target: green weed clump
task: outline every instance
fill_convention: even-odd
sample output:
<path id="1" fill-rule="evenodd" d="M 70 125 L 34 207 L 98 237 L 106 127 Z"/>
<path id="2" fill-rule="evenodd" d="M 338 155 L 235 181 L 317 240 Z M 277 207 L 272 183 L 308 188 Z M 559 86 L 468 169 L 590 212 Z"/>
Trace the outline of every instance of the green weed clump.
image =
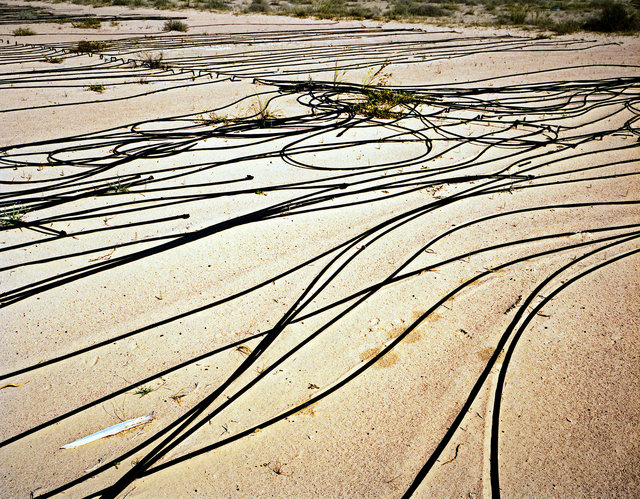
<path id="1" fill-rule="evenodd" d="M 590 19 L 582 26 L 587 30 L 599 32 L 634 32 L 640 30 L 640 18 L 637 11 L 631 7 L 617 2 L 608 2 L 603 5 L 598 16 Z"/>
<path id="2" fill-rule="evenodd" d="M 19 205 L 14 205 L 12 208 L 4 209 L 0 213 L 0 227 L 7 228 L 13 227 L 19 225 L 27 211 L 23 206 Z"/>
<path id="3" fill-rule="evenodd" d="M 203 3 L 198 5 L 198 7 L 203 9 L 216 11 L 220 11 L 229 10 L 230 8 L 229 4 L 223 0 L 207 0 Z"/>
<path id="4" fill-rule="evenodd" d="M 147 67 L 151 69 L 167 69 L 168 65 L 163 62 L 163 54 L 162 52 L 156 55 L 148 53 L 143 55 L 142 64 Z"/>
<path id="5" fill-rule="evenodd" d="M 165 22 L 163 29 L 165 31 L 171 31 L 186 32 L 189 30 L 189 26 L 185 23 L 179 20 L 172 19 Z"/>
<path id="6" fill-rule="evenodd" d="M 219 124 L 228 125 L 234 121 L 234 119 L 226 115 L 220 115 L 212 111 L 211 112 L 204 114 L 198 116 L 198 121 L 204 125 L 212 125 Z"/>
<path id="7" fill-rule="evenodd" d="M 21 28 L 23 27 L 13 30 L 13 35 L 18 36 L 29 36 L 34 35 L 37 33 L 36 32 L 29 28 Z"/>
<path id="8" fill-rule="evenodd" d="M 246 9 L 246 12 L 257 13 L 265 13 L 270 11 L 271 9 L 265 0 L 253 0 Z"/>
<path id="9" fill-rule="evenodd" d="M 549 28 L 557 34 L 561 35 L 566 34 L 571 34 L 576 32 L 581 29 L 580 23 L 574 20 L 566 20 L 554 24 Z"/>
<path id="10" fill-rule="evenodd" d="M 260 96 L 256 94 L 256 102 L 251 106 L 251 110 L 256 113 L 255 114 L 259 128 L 267 128 L 273 126 L 274 122 L 279 116 L 279 111 L 273 110 L 269 107 L 269 101 L 263 101 Z"/>
<path id="11" fill-rule="evenodd" d="M 110 45 L 109 43 L 102 41 L 94 41 L 80 40 L 77 45 L 72 51 L 79 53 L 90 53 L 99 52 L 109 47 Z"/>
<path id="12" fill-rule="evenodd" d="M 393 6 L 388 12 L 388 16 L 392 18 L 423 17 L 441 17 L 449 15 L 450 11 L 434 4 L 428 3 L 417 2 L 413 0 L 396 0 Z"/>
<path id="13" fill-rule="evenodd" d="M 17 14 L 17 18 L 23 20 L 35 20 L 39 17 L 35 11 L 24 9 L 26 10 L 22 10 Z"/>
<path id="14" fill-rule="evenodd" d="M 110 5 L 145 6 L 161 9 L 190 8 L 213 11 L 227 11 L 234 9 L 239 12 L 284 14 L 304 18 L 339 19 L 414 20 L 435 19 L 439 22 L 486 23 L 489 16 L 494 24 L 546 30 L 561 34 L 583 30 L 604 32 L 634 33 L 640 30 L 640 0 L 565 0 L 561 2 L 553 0 L 386 0 L 379 2 L 372 0 L 241 0 L 116 0 L 71 0 L 75 3 L 98 6 Z M 90 28 L 100 28 L 100 20 L 94 18 L 70 19 L 75 27 Z M 174 19 L 165 23 L 163 30 L 185 32 L 190 28 L 184 22 Z M 21 11 L 19 19 L 44 18 L 39 12 L 32 9 Z"/>
<path id="15" fill-rule="evenodd" d="M 417 104 L 418 100 L 413 96 L 409 94 L 391 89 L 371 89 L 364 92 L 365 100 L 348 105 L 350 109 L 355 115 L 384 119 L 393 119 L 401 116 L 401 113 L 395 110 L 398 106 L 413 104 Z"/>
<path id="16" fill-rule="evenodd" d="M 637 32 L 640 28 L 640 17 L 637 9 L 634 5 L 640 6 L 639 0 L 633 0 L 629 3 L 607 0 L 576 1 L 572 0 L 562 4 L 562 8 L 554 7 L 554 11 L 564 13 L 555 15 L 555 19 L 551 17 L 549 4 L 540 0 L 512 3 L 497 13 L 496 24 L 501 25 L 513 25 L 543 29 L 552 31 L 558 34 L 569 34 L 582 30 L 602 32 Z M 489 13 L 496 9 L 495 2 L 485 4 L 485 8 Z M 595 10 L 599 9 L 598 13 L 585 20 L 584 14 Z M 571 11 L 575 14 L 566 14 Z"/>
<path id="17" fill-rule="evenodd" d="M 112 192 L 117 194 L 118 193 L 125 193 L 129 192 L 129 189 L 127 185 L 121 183 L 119 179 L 118 178 L 117 182 L 113 182 L 108 184 L 108 187 L 106 191 L 107 193 Z"/>
<path id="18" fill-rule="evenodd" d="M 72 25 L 74 28 L 95 29 L 101 29 L 101 21 L 96 18 L 87 18 L 76 21 L 72 21 Z"/>
<path id="19" fill-rule="evenodd" d="M 516 25 L 520 25 L 524 24 L 526 20 L 529 13 L 529 6 L 520 4 L 514 4 L 509 10 L 509 19 L 511 23 Z"/>
<path id="20" fill-rule="evenodd" d="M 382 19 L 381 11 L 377 8 L 373 8 L 354 2 L 344 2 L 341 0 L 289 0 L 290 7 L 283 7 L 279 11 L 286 14 L 302 18 L 309 17 L 316 17 L 322 19 Z M 272 1 L 270 5 L 279 5 Z"/>
<path id="21" fill-rule="evenodd" d="M 103 84 L 91 84 L 88 86 L 88 90 L 91 91 L 98 93 L 101 93 L 105 91 L 105 88 Z"/>

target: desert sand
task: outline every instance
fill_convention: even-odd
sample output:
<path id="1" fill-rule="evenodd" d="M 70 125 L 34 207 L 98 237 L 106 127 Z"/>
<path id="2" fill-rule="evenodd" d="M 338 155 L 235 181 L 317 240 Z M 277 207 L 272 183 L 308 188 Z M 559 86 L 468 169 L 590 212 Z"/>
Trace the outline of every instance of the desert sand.
<path id="1" fill-rule="evenodd" d="M 305 19 L 7 1 L 6 13 L 39 6 L 56 16 L 97 16 L 104 19 L 99 30 L 6 17 L 0 28 L 0 168 L 3 229 L 0 240 L 1 368 L 0 497 L 490 497 L 637 497 L 640 493 L 639 181 L 640 39 L 584 33 L 554 37 L 512 30 Z M 59 447 L 119 423 L 153 413 L 153 422 L 73 449 Z M 162 32 L 165 21 L 152 16 L 182 17 L 189 32 Z M 99 53 L 75 53 L 81 40 L 105 42 Z M 32 28 L 34 36 L 13 36 L 16 27 Z"/>

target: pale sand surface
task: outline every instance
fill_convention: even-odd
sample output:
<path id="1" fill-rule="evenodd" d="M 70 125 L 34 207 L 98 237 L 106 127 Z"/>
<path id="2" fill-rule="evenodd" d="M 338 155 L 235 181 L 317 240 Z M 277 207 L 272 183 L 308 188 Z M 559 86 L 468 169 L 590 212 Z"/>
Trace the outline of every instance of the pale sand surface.
<path id="1" fill-rule="evenodd" d="M 64 14 L 183 16 L 192 29 L 186 34 L 161 32 L 164 20 L 132 20 L 90 31 L 65 24 L 1 24 L 0 172 L 3 210 L 31 208 L 22 220 L 33 225 L 1 232 L 2 341 L 0 385 L 28 383 L 0 390 L 0 497 L 116 495 L 131 497 L 399 497 L 409 490 L 417 497 L 489 497 L 498 479 L 503 497 L 637 497 L 640 491 L 640 379 L 638 217 L 638 38 L 584 34 L 546 39 L 515 31 L 244 16 L 10 1 L 17 9 L 37 5 Z M 350 98 L 344 84 L 361 85 L 386 62 L 379 77 L 430 96 L 416 110 L 431 118 L 363 121 L 344 111 L 322 115 Z M 155 419 L 140 432 L 136 429 L 67 451 L 60 446 L 110 426 L 154 411 Z M 99 57 L 57 51 L 82 40 L 120 40 Z M 259 127 L 255 115 L 259 94 L 278 118 Z M 161 53 L 174 72 L 131 64 Z M 232 122 L 203 124 L 198 115 L 215 110 Z M 381 283 L 399 269 L 406 277 L 386 283 L 372 295 L 354 294 Z M 312 83 L 288 93 L 273 92 L 287 80 Z M 583 88 L 533 88 L 546 82 L 584 83 Z M 18 38 L 10 33 L 18 26 L 31 27 L 38 35 Z M 179 427 L 191 408 L 197 416 L 188 428 Z M 475 196 L 452 198 L 471 188 L 486 189 Z M 332 100 L 311 113 L 312 98 Z M 446 93 L 443 88 L 476 89 L 475 93 Z M 88 84 L 105 84 L 103 93 L 88 92 Z M 254 359 L 265 337 L 274 340 Z M 61 64 L 47 63 L 43 57 L 63 57 Z M 154 449 L 171 436 L 155 459 Z"/>

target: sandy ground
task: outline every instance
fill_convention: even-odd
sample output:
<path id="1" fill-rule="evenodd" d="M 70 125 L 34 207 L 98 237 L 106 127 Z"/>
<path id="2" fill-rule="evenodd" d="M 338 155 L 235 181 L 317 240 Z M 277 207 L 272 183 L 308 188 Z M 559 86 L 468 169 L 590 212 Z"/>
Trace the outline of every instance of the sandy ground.
<path id="1" fill-rule="evenodd" d="M 0 24 L 1 197 L 5 225 L 0 242 L 2 329 L 0 411 L 0 496 L 238 497 L 489 497 L 637 497 L 640 493 L 640 408 L 638 115 L 639 38 L 586 35 L 552 38 L 507 31 L 246 16 L 9 1 L 16 11 L 36 5 L 64 15 L 185 17 L 189 33 L 162 33 L 163 20 L 127 20 L 90 30 L 65 24 L 20 22 Z M 365 84 L 383 84 L 414 96 L 389 119 L 350 113 Z M 105 428 L 153 412 L 152 423 L 71 450 L 59 447 Z M 101 55 L 71 52 L 79 40 L 111 40 Z M 19 38 L 11 33 L 21 25 L 38 34 Z M 169 69 L 143 66 L 160 55 Z"/>

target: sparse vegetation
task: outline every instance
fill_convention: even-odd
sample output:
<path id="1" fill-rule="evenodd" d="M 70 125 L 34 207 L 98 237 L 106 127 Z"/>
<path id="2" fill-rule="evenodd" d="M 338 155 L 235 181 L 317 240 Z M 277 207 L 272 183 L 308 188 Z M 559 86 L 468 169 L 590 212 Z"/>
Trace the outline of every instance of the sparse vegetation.
<path id="1" fill-rule="evenodd" d="M 21 10 L 17 15 L 18 19 L 25 20 L 34 20 L 38 18 L 38 16 L 36 12 L 32 10 L 28 10 L 24 9 L 26 10 Z"/>
<path id="2" fill-rule="evenodd" d="M 93 41 L 81 40 L 73 50 L 74 52 L 81 53 L 88 53 L 99 52 L 109 47 L 110 45 L 109 43 L 102 41 Z"/>
<path id="3" fill-rule="evenodd" d="M 335 88 L 337 85 L 343 81 L 346 75 L 346 71 L 340 71 L 339 72 L 337 63 L 336 64 L 333 73 L 332 81 Z"/>
<path id="4" fill-rule="evenodd" d="M 375 19 L 382 18 L 380 10 L 376 7 L 371 7 L 353 2 L 344 2 L 340 0 L 317 0 L 313 1 L 301 0 L 290 1 L 292 5 L 288 10 L 281 7 L 273 11 L 285 10 L 285 13 L 299 17 L 308 17 L 312 16 L 323 19 L 338 19 L 343 18 L 366 19 Z"/>
<path id="5" fill-rule="evenodd" d="M 252 352 L 252 350 L 248 347 L 245 345 L 240 345 L 235 348 L 235 350 L 238 352 L 244 357 L 248 357 Z"/>
<path id="6" fill-rule="evenodd" d="M 165 31 L 171 31 L 186 32 L 190 29 L 187 24 L 179 20 L 172 19 L 165 22 L 163 29 Z"/>
<path id="7" fill-rule="evenodd" d="M 117 182 L 113 182 L 108 184 L 107 193 L 111 192 L 116 193 L 124 193 L 129 192 L 129 189 L 127 185 L 121 183 L 120 180 L 115 181 Z"/>
<path id="8" fill-rule="evenodd" d="M 393 119 L 402 115 L 396 108 L 403 105 L 414 104 L 418 102 L 414 96 L 391 89 L 380 88 L 378 89 L 368 89 L 363 92 L 364 100 L 349 105 L 349 108 L 354 114 L 368 117 L 384 119 Z"/>
<path id="9" fill-rule="evenodd" d="M 223 0 L 208 0 L 203 4 L 199 4 L 199 8 L 204 10 L 221 11 L 228 10 L 231 8 L 229 4 Z"/>
<path id="10" fill-rule="evenodd" d="M 281 463 L 279 459 L 274 460 L 276 461 L 272 461 L 266 464 L 267 468 L 275 474 L 277 475 L 281 475 L 288 476 L 284 469 L 284 466 L 286 466 L 286 463 Z"/>
<path id="11" fill-rule="evenodd" d="M 86 18 L 81 20 L 73 21 L 71 25 L 75 28 L 94 29 L 101 29 L 101 21 L 96 18 Z"/>
<path id="12" fill-rule="evenodd" d="M 88 90 L 91 91 L 98 93 L 101 93 L 105 91 L 105 88 L 103 84 L 91 84 L 88 86 Z"/>
<path id="13" fill-rule="evenodd" d="M 505 24 L 532 27 L 552 31 L 558 34 L 568 34 L 582 30 L 602 32 L 617 32 L 628 33 L 637 32 L 640 28 L 640 18 L 637 8 L 638 2 L 618 2 L 610 0 L 593 0 L 589 2 L 571 1 L 561 7 L 555 6 L 551 8 L 541 0 L 531 2 L 521 3 L 514 3 L 501 11 L 496 10 L 497 16 L 496 21 L 498 25 Z"/>
<path id="14" fill-rule="evenodd" d="M 168 65 L 163 62 L 163 57 L 164 57 L 162 52 L 155 55 L 151 53 L 147 53 L 143 54 L 142 60 L 142 64 L 147 67 L 151 69 L 167 69 Z"/>
<path id="15" fill-rule="evenodd" d="M 209 125 L 222 124 L 226 125 L 234 121 L 233 119 L 226 115 L 219 115 L 213 111 L 198 116 L 198 121 L 205 125 Z"/>
<path id="16" fill-rule="evenodd" d="M 71 0 L 76 3 L 99 6 L 110 5 L 125 5 L 131 7 L 154 7 L 159 9 L 194 8 L 202 10 L 278 14 L 326 19 L 396 19 L 434 22 L 440 24 L 465 24 L 509 26 L 550 31 L 560 34 L 572 33 L 581 30 L 604 32 L 633 33 L 640 29 L 639 12 L 640 4 L 639 0 L 566 0 L 562 2 L 552 2 L 548 0 L 381 0 L 377 2 L 369 0 L 148 0 Z M 186 32 L 189 28 L 185 22 L 171 18 L 164 24 L 164 31 Z M 100 28 L 100 20 L 95 18 L 72 20 L 74 27 L 91 28 Z M 27 19 L 43 17 L 31 8 L 21 13 L 21 17 Z"/>
<path id="17" fill-rule="evenodd" d="M 607 2 L 602 6 L 598 16 L 591 18 L 584 24 L 584 28 L 588 30 L 600 32 L 632 32 L 640 30 L 640 17 L 636 9 L 618 2 Z"/>
<path id="18" fill-rule="evenodd" d="M 429 3 L 417 2 L 413 0 L 396 0 L 388 15 L 392 18 L 426 17 L 442 17 L 450 14 L 450 11 Z"/>
<path id="19" fill-rule="evenodd" d="M 21 27 L 14 30 L 13 31 L 13 35 L 18 36 L 29 36 L 34 35 L 37 33 L 36 32 L 29 28 L 25 28 Z"/>
<path id="20" fill-rule="evenodd" d="M 366 76 L 363 81 L 363 88 L 367 87 L 377 82 L 381 86 L 386 86 L 392 76 L 392 73 L 383 73 L 383 71 L 389 64 L 388 59 L 379 69 L 371 68 L 368 72 Z M 335 87 L 335 80 L 334 85 Z"/>
<path id="21" fill-rule="evenodd" d="M 22 220 L 27 211 L 23 206 L 19 205 L 13 205 L 12 207 L 7 209 L 3 209 L 0 213 L 0 227 L 7 228 L 13 227 L 19 224 Z"/>
<path id="22" fill-rule="evenodd" d="M 138 395 L 141 397 L 142 397 L 154 391 L 154 389 L 147 387 L 142 386 L 133 394 Z"/>
<path id="23" fill-rule="evenodd" d="M 581 26 L 577 21 L 573 20 L 568 20 L 556 23 L 549 28 L 556 33 L 561 35 L 566 34 L 570 34 L 580 30 Z"/>
<path id="24" fill-rule="evenodd" d="M 266 128 L 272 125 L 274 120 L 278 118 L 278 112 L 269 108 L 269 101 L 263 101 L 257 93 L 256 96 L 257 101 L 253 104 L 251 108 L 257 118 L 258 122 L 258 126 L 261 128 Z"/>
<path id="25" fill-rule="evenodd" d="M 520 25 L 524 24 L 529 14 L 529 5 L 523 5 L 518 3 L 510 6 L 508 16 L 511 24 Z"/>
<path id="26" fill-rule="evenodd" d="M 61 58 L 50 58 L 45 56 L 46 63 L 47 62 L 53 64 L 59 64 L 63 62 L 63 59 Z"/>
<path id="27" fill-rule="evenodd" d="M 269 6 L 265 0 L 252 0 L 246 10 L 247 12 L 258 13 L 263 13 L 268 12 L 271 10 Z"/>

